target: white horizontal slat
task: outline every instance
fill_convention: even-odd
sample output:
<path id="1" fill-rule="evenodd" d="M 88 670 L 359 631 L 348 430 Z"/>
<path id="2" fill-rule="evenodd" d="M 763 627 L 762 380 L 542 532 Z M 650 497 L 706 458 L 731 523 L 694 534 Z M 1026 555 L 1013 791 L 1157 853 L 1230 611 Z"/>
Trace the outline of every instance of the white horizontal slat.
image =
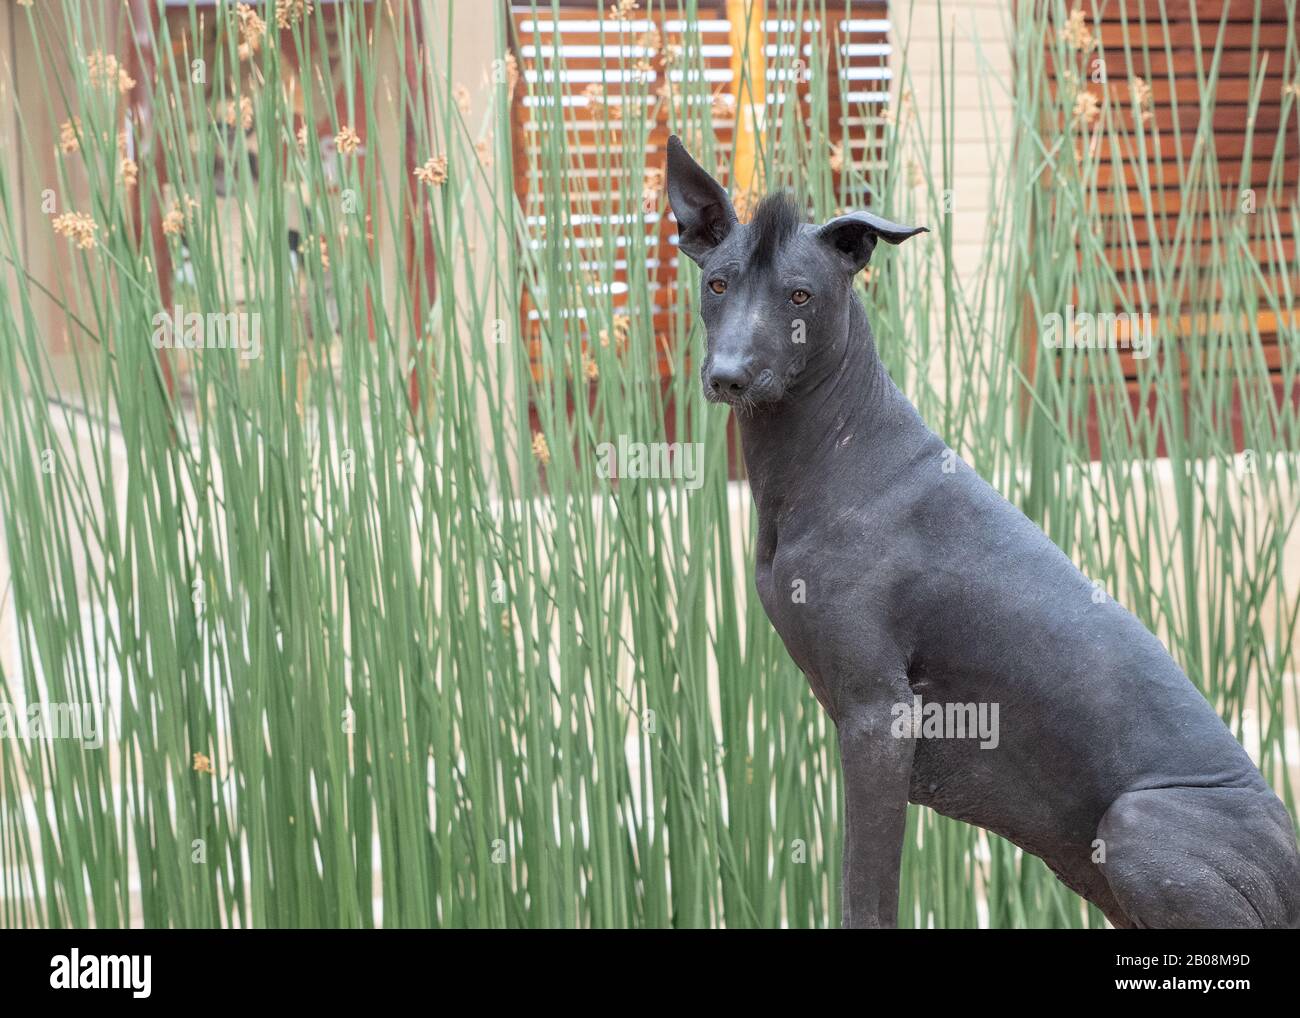
<path id="1" fill-rule="evenodd" d="M 678 19 L 666 20 L 664 24 L 665 31 L 672 33 L 684 33 L 689 29 L 694 29 L 702 34 L 720 32 L 730 34 L 731 22 L 726 19 L 716 19 L 697 21 Z"/>
<path id="2" fill-rule="evenodd" d="M 841 32 L 852 33 L 888 33 L 892 27 L 889 19 L 850 19 L 840 21 L 839 26 Z"/>
<path id="3" fill-rule="evenodd" d="M 790 34 L 801 28 L 806 32 L 816 32 L 820 27 L 820 20 L 804 20 L 801 25 L 793 19 L 766 19 L 763 24 L 764 30 L 771 33 L 781 33 Z"/>
<path id="4" fill-rule="evenodd" d="M 528 120 L 524 122 L 523 129 L 532 134 L 546 133 L 550 134 L 560 129 L 561 125 L 566 133 L 577 134 L 600 132 L 602 138 L 605 138 L 606 125 L 603 119 L 594 119 L 582 118 L 562 121 L 560 125 L 544 121 Z M 582 106 L 586 97 L 580 96 L 570 96 L 573 101 L 564 104 L 570 106 Z M 609 97 L 612 105 L 632 105 L 629 103 L 615 101 L 626 97 Z M 610 122 L 611 130 L 618 130 L 620 121 L 615 119 Z M 643 98 L 644 105 L 650 105 L 654 100 Z M 603 146 L 608 148 L 607 141 Z"/>
<path id="5" fill-rule="evenodd" d="M 556 105 L 555 96 L 525 96 L 522 100 L 523 105 L 530 108 Z M 585 97 L 570 95 L 560 96 L 559 104 L 563 107 L 585 107 L 588 103 Z"/>
<path id="6" fill-rule="evenodd" d="M 598 58 L 602 57 L 639 58 L 653 55 L 654 51 L 647 47 L 639 45 L 625 45 L 611 44 L 604 46 L 596 45 L 568 44 L 558 45 L 525 45 L 520 47 L 520 54 L 524 59 L 553 58 L 559 55 L 569 58 Z"/>
<path id="7" fill-rule="evenodd" d="M 650 106 L 656 101 L 653 97 L 643 96 L 629 96 L 613 94 L 604 97 L 603 101 L 606 105 L 632 107 L 637 105 Z M 592 102 L 587 96 L 579 94 L 565 94 L 559 97 L 561 107 L 588 107 Z M 555 97 L 550 95 L 529 95 L 522 98 L 523 106 L 530 107 L 555 106 Z"/>
<path id="8" fill-rule="evenodd" d="M 892 79 L 892 71 L 887 67 L 846 67 L 843 72 L 846 79 L 852 81 L 870 80 L 883 81 Z"/>
<path id="9" fill-rule="evenodd" d="M 560 317 L 565 318 L 574 318 L 584 319 L 588 316 L 585 308 L 565 308 L 559 310 Z M 529 309 L 528 318 L 531 321 L 537 321 L 545 317 L 549 318 L 552 313 L 548 310 L 544 316 L 541 311 Z"/>
<path id="10" fill-rule="evenodd" d="M 884 57 L 889 56 L 892 51 L 892 46 L 887 43 L 853 43 L 844 44 L 839 47 L 841 53 L 845 56 L 851 57 L 858 56 L 873 56 Z M 810 44 L 804 47 L 805 56 L 811 56 L 813 48 Z"/>
<path id="11" fill-rule="evenodd" d="M 519 22 L 519 31 L 526 34 L 602 33 L 614 36 L 646 32 L 659 26 L 653 22 L 643 19 L 625 21 L 599 19 L 578 19 L 544 20 L 524 19 Z M 676 19 L 663 22 L 663 29 L 670 33 L 683 33 L 689 28 L 702 34 L 730 32 L 730 21 L 723 19 L 714 19 L 694 21 Z"/>
<path id="12" fill-rule="evenodd" d="M 607 264 L 603 261 L 579 261 L 576 266 L 581 270 L 588 271 L 605 268 Z M 650 269 L 659 267 L 661 263 L 660 258 L 648 257 L 644 262 L 638 262 L 638 265 Z M 612 264 L 612 271 L 627 270 L 628 264 L 626 259 L 616 259 Z"/>
<path id="13" fill-rule="evenodd" d="M 598 60 L 602 57 L 620 57 L 631 60 L 641 57 L 653 57 L 657 51 L 646 46 L 620 46 L 616 43 L 605 46 L 577 43 L 560 43 L 559 46 L 519 46 L 519 55 L 526 60 L 536 60 L 541 56 L 554 60 L 557 55 L 569 60 Z M 691 52 L 707 57 L 732 57 L 731 43 L 702 43 Z"/>
<path id="14" fill-rule="evenodd" d="M 580 84 L 617 82 L 622 83 L 630 83 L 643 81 L 652 82 L 657 79 L 657 73 L 653 71 L 644 72 L 633 69 L 629 70 L 622 70 L 614 68 L 594 69 L 564 69 L 559 71 L 551 69 L 541 70 L 529 69 L 525 71 L 525 79 L 531 83 L 560 81 Z"/>
<path id="15" fill-rule="evenodd" d="M 604 224 L 619 225 L 643 222 L 648 225 L 658 222 L 661 217 L 659 213 L 654 213 L 596 215 L 583 213 L 570 215 L 567 221 L 570 225 L 581 226 L 593 224 Z M 531 215 L 526 217 L 526 222 L 531 226 L 544 226 L 549 219 L 543 215 Z"/>
<path id="16" fill-rule="evenodd" d="M 552 242 L 540 240 L 530 240 L 529 247 L 534 250 L 540 250 L 549 246 L 557 246 L 564 249 L 573 248 L 603 247 L 610 243 L 611 238 L 593 238 L 567 237 L 557 245 Z M 611 239 L 613 247 L 628 247 L 630 242 L 628 235 L 620 235 Z M 645 242 L 653 248 L 657 239 L 654 233 L 645 234 Z"/>
<path id="17" fill-rule="evenodd" d="M 703 80 L 711 82 L 730 82 L 733 74 L 729 68 L 704 68 L 702 72 Z M 700 69 L 694 68 L 689 71 L 669 70 L 669 79 L 675 82 L 697 81 L 701 79 Z"/>
<path id="18" fill-rule="evenodd" d="M 592 167 L 577 167 L 564 171 L 567 177 L 573 179 L 595 179 L 608 180 L 608 174 L 603 169 Z"/>

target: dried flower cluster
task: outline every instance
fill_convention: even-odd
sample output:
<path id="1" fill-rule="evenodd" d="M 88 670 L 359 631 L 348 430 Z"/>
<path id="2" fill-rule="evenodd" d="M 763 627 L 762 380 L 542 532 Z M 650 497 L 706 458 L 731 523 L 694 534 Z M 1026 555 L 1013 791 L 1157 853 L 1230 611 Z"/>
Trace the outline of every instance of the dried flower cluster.
<path id="1" fill-rule="evenodd" d="M 1092 92 L 1086 90 L 1080 92 L 1076 97 L 1073 110 L 1073 119 L 1076 124 L 1087 126 L 1096 120 L 1100 116 L 1101 106 L 1099 98 Z"/>
<path id="2" fill-rule="evenodd" d="M 600 83 L 592 82 L 587 85 L 583 92 L 588 108 L 596 118 L 607 114 L 610 119 L 621 119 L 623 111 L 622 105 L 612 101 L 606 87 Z"/>
<path id="3" fill-rule="evenodd" d="M 181 235 L 185 222 L 185 215 L 178 203 L 165 214 L 162 220 L 162 229 L 165 234 L 172 235 Z"/>
<path id="4" fill-rule="evenodd" d="M 240 38 L 237 50 L 238 55 L 241 60 L 248 60 L 260 49 L 261 43 L 266 31 L 266 24 L 248 3 L 239 3 L 236 8 L 236 13 Z"/>
<path id="5" fill-rule="evenodd" d="M 471 96 L 468 87 L 462 83 L 457 83 L 453 90 L 453 99 L 462 116 L 468 117 L 471 111 Z"/>
<path id="6" fill-rule="evenodd" d="M 424 164 L 413 171 L 416 178 L 429 186 L 440 186 L 446 183 L 448 179 L 447 160 L 445 156 L 432 156 Z"/>
<path id="7" fill-rule="evenodd" d="M 507 87 L 508 97 L 512 99 L 519 80 L 518 60 L 512 52 L 507 52 L 504 57 L 493 61 L 492 65 L 493 71 L 493 81 L 499 82 L 503 80 Z"/>
<path id="8" fill-rule="evenodd" d="M 344 125 L 335 136 L 335 145 L 338 152 L 342 155 L 347 156 L 351 155 L 361 148 L 362 143 L 359 136 L 352 126 Z"/>
<path id="9" fill-rule="evenodd" d="M 882 119 L 888 124 L 902 125 L 907 123 L 914 114 L 914 102 L 912 92 L 905 88 L 900 94 L 897 105 L 887 105 L 882 112 Z"/>
<path id="10" fill-rule="evenodd" d="M 656 210 L 664 188 L 664 172 L 662 168 L 653 167 L 646 169 L 643 182 L 642 200 L 643 210 L 648 213 Z"/>
<path id="11" fill-rule="evenodd" d="M 120 94 L 127 94 L 136 84 L 115 56 L 97 50 L 87 56 L 86 61 L 89 78 L 94 87 L 116 88 Z"/>
<path id="12" fill-rule="evenodd" d="M 531 447 L 534 457 L 543 465 L 548 465 L 551 457 L 548 443 L 545 436 L 542 432 L 534 432 Z"/>
<path id="13" fill-rule="evenodd" d="M 1130 88 L 1134 104 L 1140 112 L 1142 122 L 1150 122 L 1153 116 L 1154 104 L 1152 87 L 1141 77 L 1136 77 L 1130 81 Z"/>
<path id="14" fill-rule="evenodd" d="M 830 146 L 828 161 L 831 171 L 835 173 L 840 173 L 844 168 L 843 147 L 842 143 L 835 143 Z"/>
<path id="15" fill-rule="evenodd" d="M 237 103 L 233 100 L 227 100 L 224 105 L 224 119 L 226 124 L 233 127 L 238 123 L 245 132 L 251 130 L 253 125 L 253 104 L 250 96 L 241 96 Z"/>
<path id="16" fill-rule="evenodd" d="M 60 137 L 59 141 L 60 149 L 66 154 L 76 153 L 79 149 L 79 136 L 81 129 L 81 121 L 79 117 L 74 117 L 60 125 Z"/>
<path id="17" fill-rule="evenodd" d="M 652 25 L 649 29 L 638 37 L 636 42 L 639 52 L 633 64 L 634 70 L 643 78 L 648 78 L 654 69 L 654 60 L 660 53 L 662 42 L 658 29 Z"/>
<path id="18" fill-rule="evenodd" d="M 1092 50 L 1094 43 L 1093 34 L 1087 23 L 1086 15 L 1082 7 L 1075 7 L 1071 12 L 1066 23 L 1060 31 L 1060 38 L 1076 50 L 1082 52 Z"/>
<path id="19" fill-rule="evenodd" d="M 275 9 L 275 19 L 277 27 L 281 29 L 288 29 L 313 12 L 314 5 L 312 0 L 276 0 Z"/>
<path id="20" fill-rule="evenodd" d="M 52 227 L 57 234 L 74 240 L 80 249 L 87 250 L 95 247 L 98 225 L 89 214 L 75 212 L 68 212 L 56 216 L 52 222 Z"/>
<path id="21" fill-rule="evenodd" d="M 658 54 L 662 48 L 662 36 L 656 26 L 652 25 L 638 37 L 636 45 L 645 51 L 645 55 L 651 57 Z"/>
<path id="22" fill-rule="evenodd" d="M 614 314 L 612 321 L 612 337 L 615 345 L 615 349 L 620 351 L 626 346 L 630 332 L 630 317 L 625 314 Z M 599 340 L 602 347 L 609 347 L 611 336 L 610 330 L 600 329 Z"/>

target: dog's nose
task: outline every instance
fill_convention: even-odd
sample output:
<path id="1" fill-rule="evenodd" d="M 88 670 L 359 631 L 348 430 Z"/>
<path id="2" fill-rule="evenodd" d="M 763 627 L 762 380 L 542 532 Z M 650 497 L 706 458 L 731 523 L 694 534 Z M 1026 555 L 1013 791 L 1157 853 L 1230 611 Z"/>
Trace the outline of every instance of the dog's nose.
<path id="1" fill-rule="evenodd" d="M 736 398 L 743 394 L 752 380 L 752 372 L 736 361 L 715 362 L 709 371 L 709 384 L 712 390 L 721 397 Z"/>

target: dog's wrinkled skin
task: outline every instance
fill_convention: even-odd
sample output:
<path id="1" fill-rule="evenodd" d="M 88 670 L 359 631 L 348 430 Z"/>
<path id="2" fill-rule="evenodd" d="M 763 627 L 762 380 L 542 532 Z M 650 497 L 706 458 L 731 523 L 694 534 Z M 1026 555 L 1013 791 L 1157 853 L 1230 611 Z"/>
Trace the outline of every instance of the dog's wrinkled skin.
<path id="1" fill-rule="evenodd" d="M 702 268 L 700 298 L 709 347 L 701 376 L 707 397 L 735 407 L 758 520 L 756 585 L 768 616 L 838 729 L 846 791 L 842 916 L 847 927 L 893 926 L 897 922 L 899 861 L 908 800 L 995 832 L 1043 859 L 1067 886 L 1094 903 L 1119 927 L 1293 927 L 1300 924 L 1300 864 L 1291 817 L 1223 723 L 1153 635 L 1112 598 L 1094 598 L 1094 586 L 1042 532 L 951 452 L 926 426 L 885 372 L 852 282 L 880 238 L 894 245 L 919 232 L 860 212 L 818 227 L 803 222 L 786 199 L 768 198 L 748 225 L 739 225 L 726 193 L 672 138 L 669 144 L 667 187 L 682 250 Z M 894 706 L 923 702 L 999 704 L 1000 738 L 996 748 L 982 749 L 977 738 L 897 737 Z"/>

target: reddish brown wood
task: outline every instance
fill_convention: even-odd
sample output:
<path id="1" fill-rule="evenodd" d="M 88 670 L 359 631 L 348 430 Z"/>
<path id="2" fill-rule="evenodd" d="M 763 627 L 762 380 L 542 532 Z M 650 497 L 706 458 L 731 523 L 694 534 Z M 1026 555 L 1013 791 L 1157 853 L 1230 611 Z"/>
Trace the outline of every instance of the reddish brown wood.
<path id="1" fill-rule="evenodd" d="M 1173 253 L 1174 231 L 1185 204 L 1177 155 L 1190 156 L 1202 116 L 1197 68 L 1209 73 L 1226 0 L 1197 0 L 1191 4 L 1167 5 L 1168 27 L 1159 21 L 1160 4 L 1149 0 L 1118 0 L 1105 6 L 1101 26 L 1089 25 L 1104 47 L 1109 82 L 1090 88 L 1099 97 L 1107 91 L 1133 137 L 1124 144 L 1124 161 L 1102 166 L 1098 175 L 1103 253 L 1122 283 L 1114 310 L 1141 310 L 1136 268 L 1147 274 L 1158 259 L 1175 258 L 1180 268 L 1189 270 L 1188 302 L 1180 312 L 1176 335 L 1205 334 L 1205 327 L 1186 324 L 1215 310 L 1223 291 L 1212 270 L 1225 238 L 1216 252 L 1208 223 Z M 1271 202 L 1279 210 L 1280 237 L 1262 237 L 1256 228 L 1248 232 L 1248 244 L 1273 288 L 1295 287 L 1293 264 L 1297 248 L 1288 209 L 1296 197 L 1300 166 L 1300 138 L 1281 115 L 1283 88 L 1288 83 L 1286 3 L 1264 0 L 1256 30 L 1256 3 L 1230 3 L 1214 95 L 1212 151 L 1220 183 L 1219 207 L 1231 217 L 1237 210 L 1242 186 L 1256 186 L 1259 207 Z M 1265 308 L 1253 322 L 1279 400 L 1296 398 L 1284 392 L 1284 379 L 1296 370 L 1291 349 L 1283 340 L 1294 333 L 1295 322 L 1281 322 Z M 1137 143 L 1130 76 L 1148 75 L 1152 101 L 1142 143 Z M 1280 134 L 1283 177 L 1280 189 L 1266 195 L 1264 189 Z M 1137 410 L 1139 366 L 1131 356 L 1121 355 L 1121 365 Z M 1085 431 L 1094 457 L 1098 451 L 1097 398 L 1092 397 Z M 1147 153 L 1146 171 L 1154 187 L 1149 202 L 1138 187 L 1137 152 Z M 1240 444 L 1240 396 L 1235 396 L 1230 424 Z M 1048 41 L 1048 66 L 1054 71 L 1059 52 L 1054 34 Z M 1248 152 L 1254 165 L 1243 183 L 1242 158 Z M 1265 54 L 1269 58 L 1261 87 L 1259 74 Z M 1247 121 L 1258 89 L 1253 124 Z M 1084 56 L 1070 56 L 1082 66 Z M 1058 359 L 1055 370 L 1066 370 Z"/>
<path id="2" fill-rule="evenodd" d="M 434 256 L 432 224 L 427 214 L 427 187 L 415 178 L 414 171 L 421 163 L 416 119 L 424 113 L 416 107 L 422 92 L 421 68 L 426 57 L 423 12 L 421 3 L 408 6 L 409 16 L 403 29 L 394 26 L 404 37 L 403 66 L 408 95 L 404 103 L 404 185 L 408 197 L 403 226 L 403 248 L 407 267 L 409 291 L 412 296 L 412 342 L 418 345 L 424 336 L 426 307 L 431 304 L 438 283 Z M 412 367 L 409 379 L 409 399 L 413 413 L 418 409 L 421 398 L 418 367 Z"/>
<path id="3" fill-rule="evenodd" d="M 131 132 L 137 161 L 146 156 L 152 160 L 160 195 L 167 178 L 166 157 L 154 133 L 154 99 L 156 82 L 157 56 L 154 43 L 159 31 L 158 6 L 148 0 L 130 0 L 127 6 L 128 28 L 131 38 L 126 63 L 134 84 L 127 98 L 129 121 L 123 128 Z M 158 281 L 161 309 L 170 309 L 172 304 L 172 265 L 167 238 L 163 230 L 161 210 L 157 201 L 149 201 L 147 216 L 144 210 L 146 200 L 143 186 L 136 186 L 132 209 L 132 223 L 136 245 L 141 245 L 147 218 L 149 257 Z M 175 380 L 168 350 L 157 350 L 168 395 L 174 395 Z"/>

